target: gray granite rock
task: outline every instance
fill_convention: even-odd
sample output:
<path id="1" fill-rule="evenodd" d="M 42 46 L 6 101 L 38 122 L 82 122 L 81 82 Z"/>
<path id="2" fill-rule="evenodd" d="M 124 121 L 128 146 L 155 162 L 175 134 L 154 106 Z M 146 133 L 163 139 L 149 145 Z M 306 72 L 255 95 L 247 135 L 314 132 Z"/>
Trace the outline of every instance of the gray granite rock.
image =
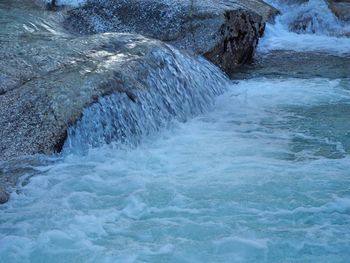
<path id="1" fill-rule="evenodd" d="M 142 86 L 137 82 L 147 73 L 147 69 L 158 67 L 162 62 L 151 53 L 155 50 L 168 50 L 167 46 L 159 41 L 147 39 L 139 35 L 109 33 L 80 37 L 76 37 L 59 30 L 57 16 L 51 12 L 47 13 L 38 8 L 12 4 L 10 13 L 7 5 L 0 6 L 0 41 L 1 45 L 0 54 L 0 122 L 0 160 L 9 160 L 15 157 L 37 154 L 51 154 L 60 151 L 66 139 L 67 128 L 79 119 L 84 108 L 97 101 L 101 97 L 116 92 L 126 93 L 130 99 L 134 99 L 131 90 Z"/>
<path id="2" fill-rule="evenodd" d="M 259 39 L 263 34 L 266 21 L 272 19 L 278 13 L 276 9 L 259 0 L 176 0 L 172 1 L 162 0 L 110 0 L 98 1 L 90 0 L 87 5 L 69 11 L 64 23 L 67 29 L 79 34 L 90 34 L 102 32 L 132 32 L 165 41 L 179 48 L 185 49 L 203 55 L 226 72 L 231 73 L 239 66 L 250 61 L 253 55 Z"/>

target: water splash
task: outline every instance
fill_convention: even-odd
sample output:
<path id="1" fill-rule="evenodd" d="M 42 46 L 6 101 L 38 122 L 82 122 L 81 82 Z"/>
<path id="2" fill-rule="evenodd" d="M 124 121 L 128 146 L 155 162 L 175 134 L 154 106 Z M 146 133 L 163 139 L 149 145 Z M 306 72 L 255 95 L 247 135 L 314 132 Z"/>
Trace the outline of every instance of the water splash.
<path id="1" fill-rule="evenodd" d="M 340 20 L 332 13 L 325 1 L 315 0 L 310 0 L 300 4 L 289 4 L 284 1 L 274 0 L 270 0 L 269 3 L 281 10 L 282 15 L 277 17 L 274 25 L 268 24 L 266 28 L 265 36 L 261 41 L 258 51 L 262 53 L 274 50 L 293 50 L 299 52 L 306 52 L 313 51 L 329 53 L 333 54 L 350 56 L 350 38 L 346 36 L 350 33 L 350 24 Z"/>
<path id="2" fill-rule="evenodd" d="M 151 55 L 156 57 L 156 61 L 162 61 L 163 67 L 153 68 L 143 80 L 146 89 L 138 89 L 134 91 L 135 101 L 130 100 L 127 95 L 120 93 L 101 98 L 98 102 L 84 111 L 82 119 L 75 126 L 70 128 L 68 132 L 68 139 L 65 146 L 65 152 L 79 151 L 83 152 L 92 147 L 100 146 L 105 143 L 110 144 L 135 146 L 144 138 L 156 134 L 158 130 L 170 124 L 172 120 L 185 121 L 191 116 L 195 116 L 208 110 L 212 104 L 215 97 L 223 92 L 229 83 L 225 75 L 213 65 L 200 57 L 194 58 L 188 55 L 184 54 L 169 46 L 169 52 L 161 50 L 154 51 Z"/>
<path id="3" fill-rule="evenodd" d="M 81 6 L 87 3 L 87 0 L 57 0 L 54 2 L 56 2 L 55 4 L 59 6 L 67 6 L 76 7 Z M 40 0 L 45 4 L 49 4 L 53 1 L 51 0 Z"/>

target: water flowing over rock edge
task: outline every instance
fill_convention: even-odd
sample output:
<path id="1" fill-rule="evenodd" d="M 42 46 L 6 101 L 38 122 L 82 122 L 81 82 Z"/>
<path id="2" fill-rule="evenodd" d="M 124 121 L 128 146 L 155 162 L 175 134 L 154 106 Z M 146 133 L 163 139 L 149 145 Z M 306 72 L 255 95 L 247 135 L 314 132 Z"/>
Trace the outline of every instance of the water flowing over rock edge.
<path id="1" fill-rule="evenodd" d="M 229 84 L 229 81 L 221 71 L 201 57 L 195 58 L 183 54 L 169 45 L 167 50 L 156 49 L 151 55 L 156 63 L 156 67 L 143 67 L 137 75 L 142 76 L 138 81 L 139 87 L 133 90 L 133 100 L 126 94 L 116 93 L 99 99 L 97 103 L 84 110 L 82 117 L 75 126 L 69 127 L 67 141 L 63 150 L 70 152 L 85 150 L 89 148 L 112 143 L 124 145 L 135 146 L 144 138 L 155 134 L 174 120 L 185 121 L 189 118 L 205 112 L 210 108 L 216 96 L 222 93 Z"/>
<path id="2" fill-rule="evenodd" d="M 90 147 L 113 142 L 134 145 L 144 137 L 167 125 L 171 119 L 183 120 L 202 112 L 208 107 L 214 97 L 222 92 L 227 82 L 226 77 L 217 69 L 201 58 L 196 58 L 156 41 L 137 35 L 114 33 L 107 33 L 81 37 L 73 36 L 60 27 L 62 16 L 58 13 L 44 11 L 31 2 L 11 1 L 1 3 L 2 23 L 8 26 L 2 28 L 0 36 L 6 40 L 2 52 L 1 71 L 0 95 L 1 111 L 0 125 L 5 128 L 1 130 L 0 159 L 9 163 L 1 164 L 1 185 L 9 181 L 13 182 L 23 171 L 21 167 L 32 162 L 32 157 L 41 159 L 40 154 L 46 155 L 61 151 L 67 138 L 64 148 L 66 152 L 72 152 L 74 148 L 84 151 Z M 210 19 L 204 23 L 213 23 L 215 28 L 224 35 L 224 30 L 237 35 L 230 50 L 241 54 L 238 63 L 244 63 L 250 60 L 257 44 L 257 38 L 262 35 L 263 23 L 270 15 L 271 8 L 259 1 L 251 1 L 249 6 L 236 6 L 232 12 L 220 7 L 217 14 L 211 13 L 221 21 L 235 21 L 229 16 L 258 19 L 259 27 L 247 22 L 232 23 L 231 30 L 224 28 L 226 24 L 221 24 L 221 29 Z M 237 47 L 247 40 L 249 44 L 247 54 L 238 52 L 241 48 Z M 254 9 L 255 2 L 264 13 L 264 18 L 248 10 Z M 214 53 L 206 54 L 216 60 L 227 55 Z M 246 25 L 253 35 L 239 33 Z M 21 164 L 9 169 L 13 162 L 7 162 L 14 158 Z M 95 113 L 99 116 L 99 120 L 91 121 L 88 116 L 92 117 Z M 113 112 L 120 117 L 119 122 L 112 118 Z M 138 118 L 152 118 L 149 123 Z M 127 118 L 133 119 L 135 123 L 128 122 Z M 142 100 L 152 104 L 145 106 Z M 1 199 L 6 200 L 8 195 L 3 195 Z M 171 63 L 170 67 L 166 69 L 166 63 Z M 158 81 L 157 74 L 163 75 Z M 23 155 L 29 157 L 18 158 Z"/>

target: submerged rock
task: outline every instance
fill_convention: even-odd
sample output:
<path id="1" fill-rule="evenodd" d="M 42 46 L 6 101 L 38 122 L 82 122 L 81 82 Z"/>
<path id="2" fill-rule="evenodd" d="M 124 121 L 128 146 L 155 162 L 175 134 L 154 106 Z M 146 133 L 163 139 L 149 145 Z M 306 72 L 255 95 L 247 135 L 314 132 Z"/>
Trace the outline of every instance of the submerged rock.
<path id="1" fill-rule="evenodd" d="M 313 16 L 313 14 L 305 13 L 303 13 L 296 17 L 296 19 L 292 21 L 289 25 L 289 29 L 294 32 L 301 33 L 315 33 L 316 31 L 315 26 L 314 26 L 316 23 L 319 24 L 319 21 L 317 21 L 317 16 Z"/>
<path id="2" fill-rule="evenodd" d="M 198 54 L 203 55 L 226 72 L 231 73 L 238 66 L 249 62 L 253 55 L 259 39 L 263 34 L 266 21 L 273 18 L 279 11 L 259 0 L 233 0 L 229 1 L 207 0 L 179 0 L 175 1 L 153 0 L 118 0 L 106 0 L 104 1 L 90 1 L 85 6 L 69 11 L 64 24 L 68 30 L 81 34 L 90 34 L 104 32 L 132 32 L 165 41 L 179 48 L 186 49 Z"/>
<path id="3" fill-rule="evenodd" d="M 6 203 L 9 199 L 9 195 L 8 193 L 3 186 L 0 185 L 0 204 Z"/>

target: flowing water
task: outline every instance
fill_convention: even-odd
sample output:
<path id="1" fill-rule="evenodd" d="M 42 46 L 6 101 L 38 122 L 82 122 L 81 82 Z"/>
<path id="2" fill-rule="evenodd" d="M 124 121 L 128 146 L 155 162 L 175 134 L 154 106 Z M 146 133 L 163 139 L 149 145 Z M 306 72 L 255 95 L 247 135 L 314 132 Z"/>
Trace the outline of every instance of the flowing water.
<path id="1" fill-rule="evenodd" d="M 101 100 L 98 105 L 87 110 L 81 122 L 71 129 L 64 157 L 56 163 L 35 168 L 41 173 L 29 179 L 29 183 L 13 192 L 9 202 L 0 207 L 0 262 L 249 262 L 350 262 L 350 75 L 350 39 L 340 36 L 348 27 L 336 19 L 320 1 L 311 1 L 298 8 L 292 8 L 271 0 L 272 5 L 278 5 L 284 13 L 273 25 L 268 25 L 265 37 L 260 44 L 256 63 L 236 74 L 236 80 L 229 82 L 213 74 L 213 80 L 192 76 L 197 86 L 208 87 L 210 94 L 198 100 L 199 108 L 187 116 L 196 116 L 184 122 L 183 111 L 175 107 L 179 118 L 163 122 L 149 109 L 136 105 L 128 112 L 132 118 L 149 118 L 151 123 L 141 121 L 134 127 L 124 121 L 118 122 L 125 134 L 122 141 L 110 142 L 109 128 L 117 123 L 106 121 L 106 116 L 120 115 L 120 109 L 116 109 L 116 98 Z M 290 31 L 289 24 L 305 10 L 312 10 L 311 15 L 319 19 L 311 27 L 297 33 Z M 85 143 L 92 144 L 103 137 L 110 143 L 81 152 L 71 151 Z M 213 83 L 222 86 L 216 88 L 227 91 L 215 99 L 214 103 L 203 109 L 203 102 L 214 98 L 210 91 Z M 135 140 L 127 131 L 131 127 L 141 133 L 142 140 Z M 184 102 L 196 94 L 182 94 Z M 160 129 L 154 129 L 154 121 L 162 123 Z M 92 122 L 93 112 L 100 117 Z M 189 69 L 188 74 L 202 74 Z M 197 61 L 191 67 L 201 68 Z"/>

